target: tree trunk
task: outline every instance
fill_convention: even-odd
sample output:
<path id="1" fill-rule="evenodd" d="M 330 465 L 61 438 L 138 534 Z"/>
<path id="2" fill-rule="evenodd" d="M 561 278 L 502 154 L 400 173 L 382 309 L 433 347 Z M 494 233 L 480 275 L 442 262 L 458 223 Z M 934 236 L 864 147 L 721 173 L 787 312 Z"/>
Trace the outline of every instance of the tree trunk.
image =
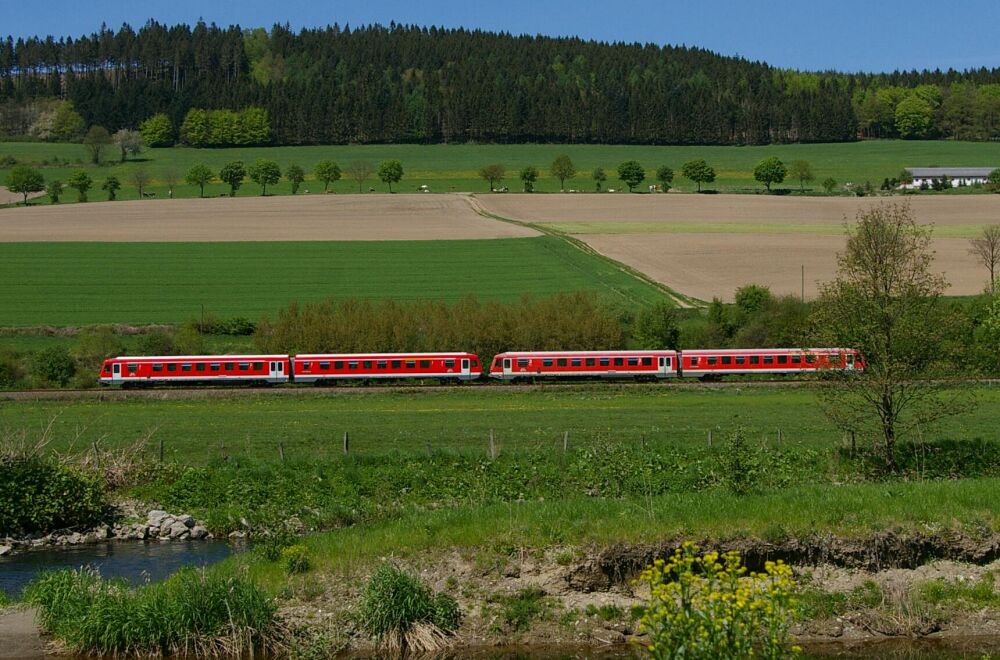
<path id="1" fill-rule="evenodd" d="M 892 416 L 893 404 L 891 395 L 887 394 L 883 394 L 881 408 L 881 417 L 886 467 L 892 473 L 896 473 L 898 469 L 895 456 L 895 421 Z"/>

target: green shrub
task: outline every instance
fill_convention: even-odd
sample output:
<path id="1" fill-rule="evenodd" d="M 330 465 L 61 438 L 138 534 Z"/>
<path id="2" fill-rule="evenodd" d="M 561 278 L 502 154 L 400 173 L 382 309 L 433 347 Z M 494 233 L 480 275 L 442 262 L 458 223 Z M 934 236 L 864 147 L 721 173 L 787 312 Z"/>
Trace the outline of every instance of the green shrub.
<path id="1" fill-rule="evenodd" d="M 106 505 L 103 486 L 98 479 L 45 457 L 30 455 L 26 456 L 7 456 L 0 458 L 0 536 L 40 532 L 95 524 Z"/>
<path id="2" fill-rule="evenodd" d="M 65 347 L 55 346 L 36 353 L 32 361 L 32 372 L 35 377 L 45 383 L 65 386 L 75 374 L 76 366 L 73 358 Z"/>
<path id="3" fill-rule="evenodd" d="M 311 567 L 307 548 L 303 545 L 297 544 L 283 548 L 280 553 L 281 559 L 284 565 L 285 572 L 290 575 L 298 574 L 307 572 Z"/>
<path id="4" fill-rule="evenodd" d="M 489 603 L 498 605 L 501 619 L 507 626 L 515 631 L 523 631 L 528 629 L 533 621 L 543 617 L 549 610 L 551 603 L 545 591 L 536 587 L 522 589 L 512 594 L 495 594 L 488 599 Z"/>
<path id="5" fill-rule="evenodd" d="M 98 655 L 154 655 L 181 653 L 192 656 L 221 655 L 233 656 L 252 655 L 252 651 L 274 645 L 279 639 L 275 621 L 276 604 L 265 592 L 245 575 L 228 575 L 221 572 L 184 568 L 163 582 L 132 589 L 123 581 L 104 581 L 95 572 L 66 570 L 43 574 L 25 590 L 25 601 L 38 606 L 40 625 L 74 652 Z"/>
<path id="6" fill-rule="evenodd" d="M 16 356 L 9 353 L 0 353 L 0 388 L 7 389 L 12 389 L 24 386 L 25 372 Z"/>
<path id="7" fill-rule="evenodd" d="M 451 596 L 441 593 L 435 595 L 421 580 L 388 563 L 383 563 L 370 577 L 362 595 L 359 610 L 359 619 L 362 626 L 373 637 L 384 642 L 392 638 L 400 638 L 405 641 L 416 625 L 431 625 L 445 632 L 452 632 L 459 626 L 460 614 L 457 603 Z"/>
<path id="8" fill-rule="evenodd" d="M 751 445 L 746 436 L 746 432 L 742 427 L 738 427 L 733 432 L 725 445 L 719 458 L 720 469 L 727 487 L 736 495 L 746 495 L 758 489 L 760 485 L 761 475 L 764 469 L 760 449 Z"/>

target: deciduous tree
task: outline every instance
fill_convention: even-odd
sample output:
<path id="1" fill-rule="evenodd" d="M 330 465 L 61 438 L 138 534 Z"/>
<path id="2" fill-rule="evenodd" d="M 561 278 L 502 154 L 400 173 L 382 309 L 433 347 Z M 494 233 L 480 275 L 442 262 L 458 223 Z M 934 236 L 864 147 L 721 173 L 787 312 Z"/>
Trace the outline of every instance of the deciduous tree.
<path id="1" fill-rule="evenodd" d="M 596 167 L 592 173 L 592 177 L 595 182 L 596 186 L 596 191 L 600 193 L 603 182 L 607 180 L 607 175 L 604 170 L 604 169 L 600 167 Z"/>
<path id="2" fill-rule="evenodd" d="M 702 184 L 714 182 L 716 175 L 715 170 L 702 159 L 689 160 L 682 165 L 682 176 L 696 182 L 698 191 L 700 192 Z"/>
<path id="3" fill-rule="evenodd" d="M 68 187 L 75 189 L 78 194 L 78 202 L 87 202 L 87 191 L 93 186 L 93 179 L 83 170 L 75 170 L 70 176 L 67 182 Z"/>
<path id="4" fill-rule="evenodd" d="M 46 191 L 52 203 L 54 204 L 58 204 L 63 191 L 63 183 L 57 179 L 49 182 L 46 186 Z"/>
<path id="5" fill-rule="evenodd" d="M 799 180 L 800 184 L 800 190 L 804 192 L 804 187 L 805 183 L 813 181 L 815 177 L 810 162 L 803 160 L 796 160 L 791 163 L 789 170 L 792 177 Z"/>
<path id="6" fill-rule="evenodd" d="M 97 125 L 92 125 L 83 139 L 83 143 L 90 154 L 92 164 L 100 164 L 102 155 L 107 148 L 112 144 L 112 139 L 110 134 L 104 127 Z"/>
<path id="7" fill-rule="evenodd" d="M 538 169 L 534 166 L 529 165 L 522 169 L 519 174 L 519 178 L 523 183 L 524 192 L 533 192 L 533 187 L 539 175 Z"/>
<path id="8" fill-rule="evenodd" d="M 151 178 L 148 172 L 143 168 L 140 167 L 133 170 L 129 173 L 129 181 L 136 187 L 138 195 L 138 199 L 143 199 L 146 186 L 151 182 Z"/>
<path id="9" fill-rule="evenodd" d="M 113 135 L 113 142 L 119 147 L 121 154 L 120 162 L 125 162 L 128 156 L 136 156 L 140 153 L 143 146 L 143 138 L 139 131 L 128 129 L 121 129 Z"/>
<path id="10" fill-rule="evenodd" d="M 897 471 L 896 442 L 909 431 L 967 408 L 957 392 L 927 382 L 947 368 L 948 356 L 944 345 L 954 318 L 940 299 L 947 284 L 942 276 L 932 271 L 931 228 L 916 223 L 907 204 L 882 204 L 859 214 L 856 224 L 847 227 L 846 251 L 838 255 L 838 274 L 834 280 L 823 285 L 812 319 L 817 345 L 849 347 L 858 350 L 866 362 L 864 372 L 831 369 L 819 394 L 823 408 L 830 419 L 846 430 L 869 432 L 889 471 Z"/>
<path id="11" fill-rule="evenodd" d="M 987 185 L 995 192 L 1000 193 L 1000 167 L 992 171 L 988 176 L 987 181 Z"/>
<path id="12" fill-rule="evenodd" d="M 556 157 L 552 164 L 551 169 L 552 174 L 560 180 L 560 190 L 564 192 L 564 180 L 573 178 L 576 174 L 576 169 L 572 161 L 568 155 L 563 154 Z"/>
<path id="13" fill-rule="evenodd" d="M 258 158 L 252 166 L 248 170 L 248 174 L 250 179 L 262 187 L 262 196 L 266 196 L 266 190 L 267 186 L 277 184 L 280 180 L 281 176 L 281 172 L 280 168 L 276 162 L 270 159 Z"/>
<path id="14" fill-rule="evenodd" d="M 239 188 L 247 175 L 247 171 L 243 162 L 239 160 L 235 160 L 225 164 L 220 171 L 219 175 L 219 179 L 230 187 L 229 197 L 235 197 L 236 192 Z"/>
<path id="15" fill-rule="evenodd" d="M 314 174 L 316 179 L 324 183 L 324 192 L 328 192 L 330 184 L 337 181 L 341 178 L 341 171 L 339 165 L 335 162 L 331 160 L 322 160 L 314 167 Z"/>
<path id="16" fill-rule="evenodd" d="M 374 168 L 370 161 L 364 160 L 355 160 L 350 165 L 347 170 L 349 177 L 358 182 L 359 188 L 359 193 L 363 191 L 363 185 L 374 172 Z"/>
<path id="17" fill-rule="evenodd" d="M 989 293 L 996 294 L 996 270 L 1000 260 L 1000 225 L 995 224 L 984 227 L 978 237 L 970 239 L 969 254 L 975 257 L 987 270 L 989 274 Z"/>
<path id="18" fill-rule="evenodd" d="M 291 185 L 291 191 L 293 195 L 297 193 L 301 184 L 304 180 L 305 172 L 300 166 L 293 164 L 286 169 L 285 176 Z"/>
<path id="19" fill-rule="evenodd" d="M 674 174 L 673 169 L 665 165 L 660 167 L 656 171 L 656 177 L 660 184 L 663 192 L 668 192 L 672 184 Z"/>
<path id="20" fill-rule="evenodd" d="M 630 160 L 620 164 L 617 169 L 618 178 L 626 184 L 631 192 L 645 179 L 645 170 L 638 161 Z"/>
<path id="21" fill-rule="evenodd" d="M 834 190 L 838 184 L 836 180 L 831 177 L 827 177 L 822 183 L 822 185 L 827 194 L 832 194 Z"/>
<path id="22" fill-rule="evenodd" d="M 388 185 L 389 192 L 392 193 L 392 184 L 400 181 L 403 175 L 403 168 L 401 162 L 395 159 L 388 159 L 380 162 L 378 169 L 378 178 Z"/>
<path id="23" fill-rule="evenodd" d="M 116 201 L 117 191 L 121 188 L 121 184 L 118 178 L 112 175 L 107 176 L 102 184 L 101 188 L 108 193 L 108 201 Z"/>
<path id="24" fill-rule="evenodd" d="M 145 119 L 140 125 L 140 132 L 143 139 L 144 143 L 150 147 L 165 147 L 170 146 L 174 143 L 175 135 L 174 128 L 168 116 L 162 112 Z"/>
<path id="25" fill-rule="evenodd" d="M 204 197 L 204 189 L 205 185 L 211 182 L 215 179 L 215 175 L 209 167 L 203 163 L 198 163 L 191 167 L 185 175 L 185 181 L 190 185 L 198 185 L 200 192 L 200 197 Z"/>
<path id="26" fill-rule="evenodd" d="M 779 158 L 773 156 L 763 160 L 757 164 L 753 173 L 756 180 L 765 184 L 767 190 L 770 192 L 772 183 L 782 183 L 787 175 L 787 168 Z"/>
<path id="27" fill-rule="evenodd" d="M 506 173 L 506 167 L 498 162 L 484 167 L 479 170 L 479 176 L 483 179 L 489 181 L 489 188 L 492 193 L 495 189 L 497 184 L 502 181 Z"/>
<path id="28" fill-rule="evenodd" d="M 27 206 L 28 195 L 34 193 L 43 191 L 45 185 L 43 176 L 40 171 L 26 165 L 18 165 L 11 169 L 7 176 L 5 186 L 12 192 L 23 194 L 23 203 Z"/>

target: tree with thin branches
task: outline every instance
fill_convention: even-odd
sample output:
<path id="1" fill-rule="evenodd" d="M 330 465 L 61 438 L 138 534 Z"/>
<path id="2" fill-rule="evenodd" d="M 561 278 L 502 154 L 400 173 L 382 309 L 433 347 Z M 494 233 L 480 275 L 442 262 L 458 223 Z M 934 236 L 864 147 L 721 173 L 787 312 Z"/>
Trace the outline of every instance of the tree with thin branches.
<path id="1" fill-rule="evenodd" d="M 987 270 L 989 274 L 989 291 L 991 295 L 996 293 L 996 270 L 1000 260 L 1000 225 L 994 224 L 983 228 L 979 236 L 970 239 L 969 254 L 975 257 Z"/>

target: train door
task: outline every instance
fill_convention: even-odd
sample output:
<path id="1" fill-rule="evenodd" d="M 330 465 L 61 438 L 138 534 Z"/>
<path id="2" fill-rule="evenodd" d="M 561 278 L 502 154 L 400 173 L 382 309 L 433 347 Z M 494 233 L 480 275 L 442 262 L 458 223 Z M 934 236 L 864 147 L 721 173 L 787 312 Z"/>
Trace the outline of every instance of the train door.
<path id="1" fill-rule="evenodd" d="M 284 361 L 270 361 L 269 366 L 269 375 L 268 380 L 273 383 L 282 382 L 284 378 Z"/>
<path id="2" fill-rule="evenodd" d="M 854 353 L 846 353 L 845 358 L 845 370 L 853 370 L 855 367 Z"/>
<path id="3" fill-rule="evenodd" d="M 667 377 L 671 375 L 672 363 L 672 359 L 669 357 L 661 356 L 657 359 L 659 359 L 659 368 L 658 372 L 661 377 Z"/>
<path id="4" fill-rule="evenodd" d="M 112 367 L 112 383 L 122 383 L 121 368 L 121 364 L 116 362 Z"/>
<path id="5" fill-rule="evenodd" d="M 505 377 L 509 378 L 513 376 L 512 362 L 512 358 L 503 358 L 503 373 Z"/>
<path id="6" fill-rule="evenodd" d="M 471 373 L 471 366 L 469 358 L 463 358 L 461 361 L 461 375 L 466 378 L 470 377 Z"/>

